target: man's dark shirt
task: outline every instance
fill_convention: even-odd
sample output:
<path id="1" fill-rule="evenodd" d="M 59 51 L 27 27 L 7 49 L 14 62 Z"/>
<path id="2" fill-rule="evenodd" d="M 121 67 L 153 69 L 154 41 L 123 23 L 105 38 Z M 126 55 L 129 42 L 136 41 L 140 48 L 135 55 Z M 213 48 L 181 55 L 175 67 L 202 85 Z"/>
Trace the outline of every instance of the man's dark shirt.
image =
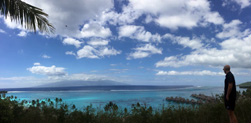
<path id="1" fill-rule="evenodd" d="M 232 73 L 230 72 L 229 71 L 226 75 L 225 82 L 224 97 L 226 98 L 227 93 L 228 89 L 228 85 L 229 83 L 233 83 L 233 86 L 231 92 L 229 96 L 229 100 L 235 100 L 236 98 L 236 86 L 234 77 Z"/>

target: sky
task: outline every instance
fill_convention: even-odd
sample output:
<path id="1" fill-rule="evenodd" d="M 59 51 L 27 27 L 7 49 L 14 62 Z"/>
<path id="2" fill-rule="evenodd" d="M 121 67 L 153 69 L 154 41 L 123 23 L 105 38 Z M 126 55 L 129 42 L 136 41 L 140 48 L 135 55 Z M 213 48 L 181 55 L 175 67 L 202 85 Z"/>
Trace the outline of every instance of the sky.
<path id="1" fill-rule="evenodd" d="M 90 0 L 62 0 L 59 2 L 56 0 L 23 0 L 23 1 L 40 8 L 49 15 L 48 20 L 56 29 L 55 34 L 48 34 L 39 32 L 35 33 L 27 30 L 18 23 L 0 15 L 0 88 L 31 87 L 55 82 L 80 80 L 87 81 L 92 81 L 109 80 L 134 85 L 184 85 L 207 86 L 224 86 L 225 75 L 222 69 L 224 65 L 229 64 L 234 75 L 237 84 L 251 80 L 251 9 L 251 0 L 159 0 Z"/>

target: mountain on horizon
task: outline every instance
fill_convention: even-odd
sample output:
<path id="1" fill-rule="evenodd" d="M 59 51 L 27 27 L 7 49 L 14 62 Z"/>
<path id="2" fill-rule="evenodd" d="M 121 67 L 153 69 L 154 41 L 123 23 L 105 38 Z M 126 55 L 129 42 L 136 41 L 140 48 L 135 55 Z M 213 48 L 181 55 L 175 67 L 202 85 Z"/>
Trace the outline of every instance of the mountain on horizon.
<path id="1" fill-rule="evenodd" d="M 49 83 L 37 86 L 38 87 L 63 87 L 78 86 L 101 86 L 116 85 L 128 85 L 130 84 L 120 83 L 122 82 L 117 82 L 109 80 L 105 80 L 93 81 L 77 80 L 72 80 L 74 81 L 62 81 L 53 83 Z"/>

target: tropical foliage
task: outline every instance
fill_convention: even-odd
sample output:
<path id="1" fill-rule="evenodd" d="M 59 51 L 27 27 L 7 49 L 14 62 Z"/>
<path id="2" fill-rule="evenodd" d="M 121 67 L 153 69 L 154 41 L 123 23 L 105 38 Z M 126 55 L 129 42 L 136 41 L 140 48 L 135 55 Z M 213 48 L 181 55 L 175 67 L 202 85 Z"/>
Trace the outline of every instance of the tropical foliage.
<path id="1" fill-rule="evenodd" d="M 150 106 L 143 105 L 139 103 L 135 104 L 132 104 L 131 109 L 123 109 L 119 108 L 115 103 L 110 102 L 102 108 L 95 108 L 91 105 L 87 106 L 82 109 L 76 109 L 76 105 L 68 105 L 64 103 L 62 99 L 57 98 L 52 100 L 51 99 L 41 100 L 33 100 L 29 102 L 24 100 L 21 101 L 16 98 L 18 97 L 11 96 L 7 96 L 7 98 L 3 92 L 0 99 L 0 122 L 11 123 L 13 122 L 18 123 L 58 123 L 123 123 L 228 123 L 229 119 L 222 100 L 222 95 L 215 96 L 217 101 L 213 103 L 206 103 L 198 106 L 192 105 L 187 107 L 181 106 L 164 106 L 159 109 L 154 109 Z M 244 123 L 251 122 L 251 90 L 249 89 L 241 94 L 239 91 L 239 97 L 237 101 L 235 113 L 239 122 L 240 123 Z"/>
<path id="2" fill-rule="evenodd" d="M 55 29 L 52 24 L 51 25 L 47 19 L 48 15 L 41 9 L 26 3 L 20 0 L 0 0 L 0 13 L 6 17 L 4 18 L 6 18 L 10 17 L 11 21 L 21 22 L 19 23 L 25 28 L 36 32 L 38 28 L 41 32 L 53 33 Z"/>

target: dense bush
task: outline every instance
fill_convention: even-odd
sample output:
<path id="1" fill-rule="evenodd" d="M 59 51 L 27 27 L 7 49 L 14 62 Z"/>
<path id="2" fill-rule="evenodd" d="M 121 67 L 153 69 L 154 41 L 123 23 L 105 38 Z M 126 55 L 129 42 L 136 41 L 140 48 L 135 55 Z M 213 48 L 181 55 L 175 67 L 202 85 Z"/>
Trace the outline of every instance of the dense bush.
<path id="1" fill-rule="evenodd" d="M 152 106 L 147 106 L 143 104 L 138 103 L 136 104 L 132 104 L 131 109 L 121 109 L 115 104 L 111 102 L 105 105 L 103 109 L 94 108 L 90 105 L 81 110 L 77 109 L 75 105 L 68 105 L 62 102 L 62 99 L 57 98 L 53 100 L 49 99 L 43 100 L 33 100 L 29 102 L 24 100 L 20 101 L 15 97 L 12 96 L 6 97 L 5 94 L 1 94 L 0 103 L 0 122 L 9 123 L 114 123 L 179 123 L 228 123 L 229 119 L 227 115 L 227 112 L 223 105 L 222 95 L 215 95 L 216 101 L 213 103 L 205 103 L 201 105 L 181 106 L 164 106 L 160 109 L 153 110 Z M 246 123 L 251 122 L 251 90 L 249 89 L 242 93 L 238 92 L 238 99 L 236 105 L 235 113 L 239 122 L 240 123 Z"/>

